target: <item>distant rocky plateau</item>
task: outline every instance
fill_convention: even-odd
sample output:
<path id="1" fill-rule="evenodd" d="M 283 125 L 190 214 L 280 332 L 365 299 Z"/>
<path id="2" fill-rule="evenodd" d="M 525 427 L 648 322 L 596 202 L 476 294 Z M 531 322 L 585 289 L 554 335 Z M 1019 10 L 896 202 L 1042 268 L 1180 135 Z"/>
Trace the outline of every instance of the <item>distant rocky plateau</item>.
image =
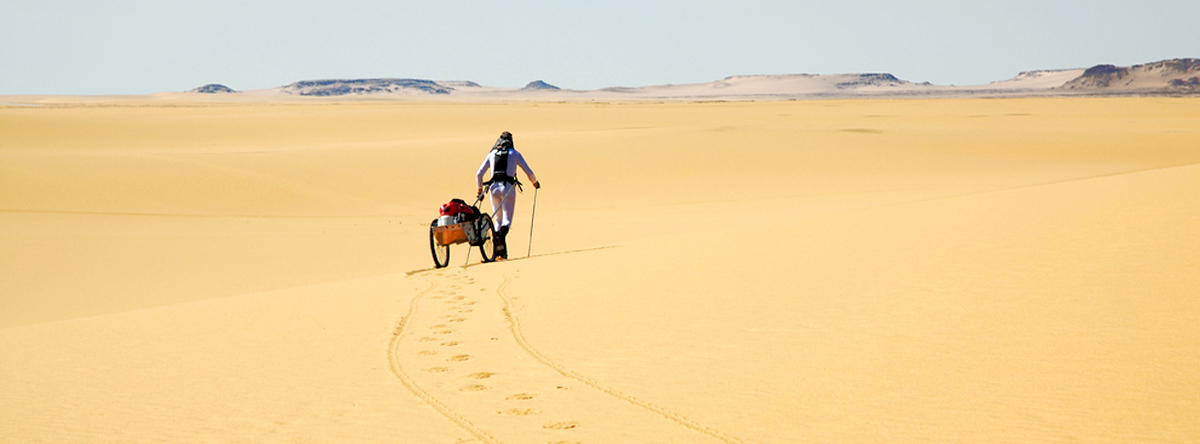
<path id="1" fill-rule="evenodd" d="M 751 75 L 733 76 L 706 83 L 656 85 L 637 87 L 616 86 L 594 90 L 568 90 L 537 79 L 522 88 L 487 87 L 471 81 L 441 81 L 405 78 L 304 80 L 273 89 L 253 91 L 247 93 L 324 97 L 360 96 L 381 98 L 415 96 L 454 97 L 504 100 L 530 98 L 623 100 L 627 99 L 726 100 L 777 100 L 817 98 L 892 97 L 961 97 L 1078 96 L 1101 95 L 1200 95 L 1200 58 L 1181 58 L 1125 67 L 1104 64 L 1086 68 L 1020 72 L 1016 77 L 983 85 L 956 86 L 907 81 L 888 73 Z M 237 93 L 225 85 L 211 84 L 189 91 L 193 93 Z"/>
<path id="2" fill-rule="evenodd" d="M 1119 67 L 1112 65 L 1098 65 L 1085 70 L 1083 74 L 1059 87 L 1068 90 L 1126 90 L 1131 92 L 1144 91 L 1158 91 L 1172 93 L 1200 93 L 1200 59 L 1192 58 L 1167 60 L 1128 67 Z"/>
<path id="3" fill-rule="evenodd" d="M 912 83 L 897 78 L 893 75 L 889 73 L 871 73 L 869 74 L 860 74 L 853 78 L 835 84 L 835 87 L 842 89 L 851 89 L 864 86 L 897 86 L 903 84 L 907 84 Z"/>
<path id="4" fill-rule="evenodd" d="M 337 79 L 300 81 L 279 88 L 282 93 L 306 96 L 326 96 L 394 94 L 433 94 L 444 95 L 453 93 L 458 88 L 481 87 L 473 82 L 453 82 L 400 78 L 381 78 L 379 79 Z"/>

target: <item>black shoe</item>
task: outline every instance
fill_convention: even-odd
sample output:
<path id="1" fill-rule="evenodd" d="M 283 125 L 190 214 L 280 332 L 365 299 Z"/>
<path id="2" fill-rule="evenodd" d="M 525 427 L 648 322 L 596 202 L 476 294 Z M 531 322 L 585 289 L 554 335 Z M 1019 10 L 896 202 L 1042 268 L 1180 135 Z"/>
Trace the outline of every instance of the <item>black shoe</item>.
<path id="1" fill-rule="evenodd" d="M 496 232 L 495 245 L 495 256 L 497 260 L 507 259 L 506 236 L 509 230 L 509 226 L 503 226 Z"/>

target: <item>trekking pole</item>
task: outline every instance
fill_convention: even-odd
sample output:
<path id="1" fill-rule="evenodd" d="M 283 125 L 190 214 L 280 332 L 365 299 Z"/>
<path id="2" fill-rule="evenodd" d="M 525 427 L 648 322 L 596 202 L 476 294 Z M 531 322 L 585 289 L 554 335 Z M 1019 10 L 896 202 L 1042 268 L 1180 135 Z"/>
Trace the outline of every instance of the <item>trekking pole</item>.
<path id="1" fill-rule="evenodd" d="M 534 226 L 533 224 L 536 212 L 536 208 L 537 194 L 539 188 L 535 187 L 535 195 L 531 214 L 529 242 L 527 252 L 527 257 L 531 256 L 533 230 Z"/>

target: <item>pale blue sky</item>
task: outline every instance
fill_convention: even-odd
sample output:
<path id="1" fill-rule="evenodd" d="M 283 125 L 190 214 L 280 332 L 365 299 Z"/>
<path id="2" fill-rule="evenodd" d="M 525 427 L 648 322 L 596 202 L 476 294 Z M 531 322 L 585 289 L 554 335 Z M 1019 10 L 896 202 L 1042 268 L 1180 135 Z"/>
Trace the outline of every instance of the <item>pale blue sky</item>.
<path id="1" fill-rule="evenodd" d="M 731 75 L 756 74 L 889 72 L 905 80 L 964 85 L 1004 80 L 1023 70 L 1086 67 L 1103 63 L 1127 65 L 1181 57 L 1200 57 L 1200 0 L 1079 0 L 767 1 L 763 0 L 697 1 L 610 0 L 604 1 L 393 1 L 371 0 L 308 1 L 204 0 L 0 0 L 0 94 L 135 94 L 185 90 L 209 83 L 221 83 L 237 89 L 262 89 L 310 79 L 392 77 L 474 81 L 488 86 L 519 87 L 538 78 L 564 88 L 578 89 L 712 81 Z"/>

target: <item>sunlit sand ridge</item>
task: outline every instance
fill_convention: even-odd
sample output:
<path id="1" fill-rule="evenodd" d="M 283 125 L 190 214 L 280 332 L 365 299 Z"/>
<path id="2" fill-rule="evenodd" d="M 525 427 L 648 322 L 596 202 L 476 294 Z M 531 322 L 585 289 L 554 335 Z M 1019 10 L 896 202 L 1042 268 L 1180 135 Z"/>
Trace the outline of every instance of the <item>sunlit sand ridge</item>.
<path id="1" fill-rule="evenodd" d="M 36 107 L 0 107 L 0 419 L 0 442 L 746 442 L 1190 442 L 1200 435 L 1200 229 L 1200 100 L 1164 98 L 845 101 L 633 104 L 325 103 L 179 102 L 131 99 Z M 474 193 L 473 171 L 501 130 L 509 130 L 545 186 L 539 191 L 531 257 L 526 258 L 534 190 L 520 194 L 510 245 L 515 261 L 485 264 L 464 246 L 452 247 L 450 268 L 432 270 L 427 227 L 442 202 Z"/>

